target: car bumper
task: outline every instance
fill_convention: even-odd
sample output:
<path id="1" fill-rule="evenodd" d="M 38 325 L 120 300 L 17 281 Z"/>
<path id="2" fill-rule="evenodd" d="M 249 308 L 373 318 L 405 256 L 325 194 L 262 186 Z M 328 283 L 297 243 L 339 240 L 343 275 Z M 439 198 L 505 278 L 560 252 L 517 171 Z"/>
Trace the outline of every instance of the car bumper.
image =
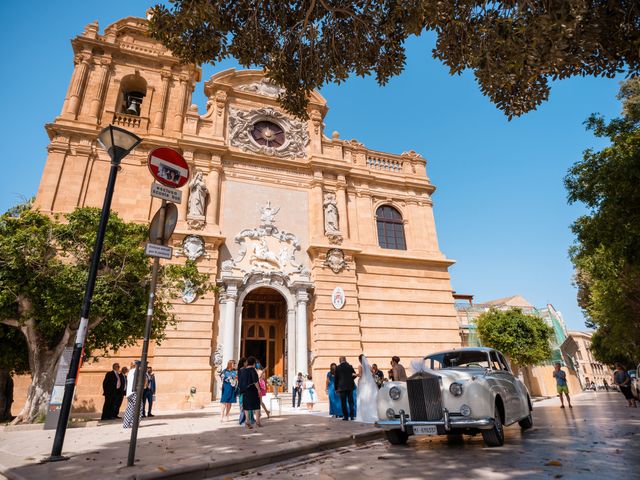
<path id="1" fill-rule="evenodd" d="M 444 434 L 453 429 L 465 429 L 469 428 L 486 429 L 491 429 L 494 425 L 494 419 L 489 417 L 483 418 L 453 417 L 448 416 L 443 419 L 438 421 L 413 421 L 402 417 L 396 420 L 381 420 L 376 422 L 375 426 L 385 430 L 393 430 L 400 429 L 409 433 L 413 433 L 413 426 L 437 426 L 439 434 Z"/>

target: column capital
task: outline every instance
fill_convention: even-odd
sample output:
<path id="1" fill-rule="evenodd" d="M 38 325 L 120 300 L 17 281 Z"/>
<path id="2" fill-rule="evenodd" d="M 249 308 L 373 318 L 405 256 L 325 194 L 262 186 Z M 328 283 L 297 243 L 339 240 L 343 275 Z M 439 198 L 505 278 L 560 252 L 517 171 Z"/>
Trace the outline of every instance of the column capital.
<path id="1" fill-rule="evenodd" d="M 296 291 L 296 299 L 298 304 L 305 304 L 309 302 L 310 296 L 306 288 L 301 288 Z"/>

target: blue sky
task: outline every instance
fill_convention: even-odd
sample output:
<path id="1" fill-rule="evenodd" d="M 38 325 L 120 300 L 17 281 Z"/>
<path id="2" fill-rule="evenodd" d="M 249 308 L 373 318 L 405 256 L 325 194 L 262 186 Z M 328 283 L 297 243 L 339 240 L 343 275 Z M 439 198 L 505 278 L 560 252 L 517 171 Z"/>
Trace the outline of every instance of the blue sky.
<path id="1" fill-rule="evenodd" d="M 573 240 L 569 225 L 584 210 L 579 206 L 568 206 L 562 180 L 571 164 L 581 158 L 583 149 L 604 145 L 584 129 L 583 122 L 593 111 L 611 117 L 619 114 L 620 106 L 616 99 L 620 79 L 578 78 L 555 83 L 549 101 L 537 110 L 510 122 L 480 93 L 471 73 L 451 78 L 443 65 L 430 57 L 434 39 L 429 35 L 408 42 L 408 62 L 404 73 L 381 89 L 372 78 L 355 78 L 341 85 L 329 85 L 321 90 L 331 108 L 325 120 L 328 136 L 336 129 L 344 139 L 355 138 L 374 149 L 396 153 L 413 149 L 426 156 L 428 176 L 438 189 L 434 196 L 436 222 L 442 251 L 458 263 L 451 269 L 453 289 L 475 295 L 476 302 L 520 293 L 537 307 L 551 303 L 562 312 L 570 329 L 585 328 L 571 282 L 572 268 L 566 252 Z M 2 165 L 5 181 L 0 193 L 0 211 L 36 193 L 46 156 L 47 136 L 43 126 L 58 116 L 73 68 L 70 39 L 81 32 L 87 23 L 98 19 L 101 31 L 111 22 L 129 15 L 141 16 L 153 2 L 138 0 L 117 0 L 106 2 L 69 0 L 64 2 L 0 2 L 0 16 L 5 19 L 0 35 L 2 70 L 0 137 L 3 146 Z M 204 66 L 203 79 L 207 79 L 216 71 L 236 65 L 232 60 L 217 66 Z M 205 102 L 202 83 L 197 85 L 193 100 L 203 110 Z"/>

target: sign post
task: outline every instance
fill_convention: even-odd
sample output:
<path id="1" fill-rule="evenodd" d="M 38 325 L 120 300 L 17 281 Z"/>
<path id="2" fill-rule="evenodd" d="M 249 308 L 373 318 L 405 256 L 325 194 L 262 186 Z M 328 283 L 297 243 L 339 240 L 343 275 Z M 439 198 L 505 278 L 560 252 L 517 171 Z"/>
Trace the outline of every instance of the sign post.
<path id="1" fill-rule="evenodd" d="M 153 314 L 160 258 L 171 259 L 172 253 L 171 248 L 164 245 L 174 231 L 177 221 L 177 209 L 174 203 L 167 203 L 170 198 L 179 204 L 181 200 L 181 192 L 176 189 L 182 186 L 188 181 L 189 175 L 188 164 L 180 154 L 174 150 L 166 147 L 162 147 L 150 151 L 148 159 L 148 167 L 155 180 L 165 187 L 152 187 L 151 195 L 163 199 L 161 207 L 155 215 L 150 226 L 150 242 L 146 245 L 145 254 L 154 257 L 144 334 L 141 361 L 137 369 L 135 390 L 136 394 L 132 428 L 127 463 L 128 467 L 134 465 L 144 382 L 147 368 L 147 361 Z"/>

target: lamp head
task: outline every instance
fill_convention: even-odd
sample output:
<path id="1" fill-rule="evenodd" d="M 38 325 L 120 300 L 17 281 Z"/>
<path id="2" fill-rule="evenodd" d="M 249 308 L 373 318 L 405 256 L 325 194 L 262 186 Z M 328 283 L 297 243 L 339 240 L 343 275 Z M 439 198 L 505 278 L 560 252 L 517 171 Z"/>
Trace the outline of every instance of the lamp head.
<path id="1" fill-rule="evenodd" d="M 108 125 L 98 134 L 98 141 L 102 147 L 106 150 L 111 158 L 113 163 L 117 164 L 139 144 L 141 143 L 142 139 L 136 135 L 124 129 L 112 125 Z"/>

